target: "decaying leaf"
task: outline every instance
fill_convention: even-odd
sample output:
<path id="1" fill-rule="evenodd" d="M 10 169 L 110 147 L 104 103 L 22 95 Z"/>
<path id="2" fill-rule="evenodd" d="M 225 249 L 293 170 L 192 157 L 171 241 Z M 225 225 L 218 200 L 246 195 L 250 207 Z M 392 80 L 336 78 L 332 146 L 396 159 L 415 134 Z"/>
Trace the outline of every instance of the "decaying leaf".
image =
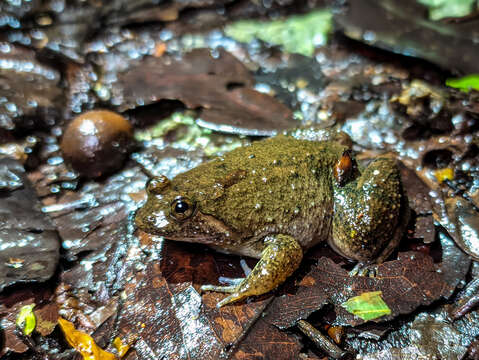
<path id="1" fill-rule="evenodd" d="M 254 325 L 246 337 L 235 352 L 233 359 L 239 360 L 260 359 L 296 359 L 301 349 L 299 338 L 291 335 L 279 330 L 264 320 L 260 318 Z"/>
<path id="2" fill-rule="evenodd" d="M 479 212 L 474 207 L 472 203 L 459 196 L 445 198 L 446 211 L 450 221 L 446 224 L 449 232 L 453 235 L 457 245 L 464 251 L 476 260 L 479 260 Z"/>
<path id="3" fill-rule="evenodd" d="M 62 103 L 62 92 L 59 85 L 61 76 L 59 72 L 48 64 L 38 61 L 35 52 L 25 47 L 2 42 L 2 46 L 0 50 L 0 97 L 2 101 L 0 107 L 0 130 L 6 130 L 40 128 L 50 127 L 54 125 L 59 115 L 59 109 Z"/>
<path id="4" fill-rule="evenodd" d="M 382 321 L 389 320 L 400 314 L 409 313 L 421 305 L 427 305 L 443 296 L 450 296 L 449 285 L 444 282 L 442 274 L 437 271 L 437 267 L 430 256 L 419 252 L 409 252 L 399 253 L 397 260 L 385 262 L 377 267 L 377 275 L 373 278 L 367 277 L 349 276 L 348 272 L 328 258 L 323 257 L 319 259 L 318 264 L 312 267 L 311 271 L 298 281 L 293 289 L 285 288 L 285 293 L 276 298 L 268 310 L 268 321 L 281 328 L 293 326 L 299 319 L 305 319 L 313 312 L 320 309 L 326 304 L 333 304 L 337 315 L 336 323 L 355 326 L 365 322 L 346 311 L 341 305 L 351 297 L 358 296 L 365 292 L 374 292 L 381 291 L 383 299 L 390 309 L 391 313 L 374 321 Z"/>
<path id="5" fill-rule="evenodd" d="M 146 105 L 163 100 L 179 100 L 191 109 L 201 108 L 200 125 L 220 131 L 265 136 L 294 127 L 296 123 L 289 108 L 270 96 L 259 92 L 251 88 L 254 82 L 253 77 L 241 62 L 225 51 L 220 50 L 218 58 L 213 58 L 209 50 L 203 49 L 198 49 L 184 55 L 181 61 L 165 56 L 158 58 L 146 58 L 137 66 L 119 75 L 119 80 L 113 91 L 115 97 L 114 103 L 122 104 L 118 108 L 122 111 L 136 108 L 139 104 Z"/>
<path id="6" fill-rule="evenodd" d="M 35 330 L 43 336 L 47 336 L 47 335 L 51 334 L 56 326 L 58 317 L 58 307 L 55 303 L 51 302 L 43 306 L 35 308 L 34 313 L 36 320 L 36 326 Z"/>
<path id="7" fill-rule="evenodd" d="M 58 323 L 63 332 L 68 343 L 79 352 L 82 354 L 84 360 L 115 360 L 118 358 L 113 354 L 105 351 L 99 347 L 95 342 L 91 336 L 83 332 L 76 330 L 72 323 L 60 317 L 58 319 Z"/>
<path id="8" fill-rule="evenodd" d="M 144 270 L 135 274 L 126 285 L 124 292 L 126 299 L 118 320 L 118 328 L 122 338 L 128 338 L 133 334 L 138 337 L 133 347 L 141 359 L 149 355 L 158 358 L 193 358 L 211 359 L 226 358 L 253 325 L 272 298 L 216 309 L 216 303 L 225 295 L 211 292 L 200 295 L 197 289 L 203 284 L 216 283 L 219 276 L 238 277 L 242 275 L 237 259 L 207 252 L 204 248 L 191 246 L 187 249 L 181 244 L 170 241 L 161 241 L 160 252 L 147 259 Z M 150 236 L 142 234 L 143 241 L 150 241 L 151 247 L 156 240 Z M 233 268 L 231 262 L 237 263 Z"/>
<path id="9" fill-rule="evenodd" d="M 2 356 L 9 352 L 19 353 L 23 353 L 27 351 L 28 347 L 17 334 L 18 330 L 17 323 L 18 313 L 22 307 L 31 305 L 33 302 L 32 298 L 27 300 L 18 302 L 10 307 L 4 307 L 3 304 L 0 304 L 0 312 L 2 315 L 1 323 L 3 341 L 2 342 L 2 346 L 0 349 L 0 356 Z"/>
<path id="10" fill-rule="evenodd" d="M 382 291 L 376 291 L 374 292 L 367 292 L 349 299 L 341 305 L 344 308 L 349 312 L 357 316 L 366 321 L 376 319 L 380 317 L 385 315 L 389 315 L 391 311 L 387 305 L 381 297 Z"/>
<path id="11" fill-rule="evenodd" d="M 10 352 L 20 354 L 25 352 L 30 348 L 29 340 L 22 330 L 25 328 L 17 326 L 19 312 L 23 308 L 29 308 L 34 306 L 33 313 L 36 320 L 35 332 L 32 338 L 36 338 L 36 332 L 43 336 L 49 335 L 42 330 L 42 317 L 48 317 L 43 313 L 53 302 L 53 295 L 51 290 L 48 285 L 42 284 L 37 284 L 26 287 L 22 287 L 12 292 L 6 292 L 0 293 L 0 316 L 1 320 L 0 324 L 3 341 L 0 350 L 0 359 L 4 355 Z M 56 326 L 58 314 L 53 320 Z"/>
<path id="12" fill-rule="evenodd" d="M 369 0 L 370 1 L 352 2 L 345 14 L 336 18 L 340 25 L 348 36 L 382 48 L 405 54 L 424 58 L 447 69 L 457 69 L 465 73 L 478 73 L 478 66 L 473 54 L 477 53 L 477 45 L 474 41 L 473 35 L 477 23 L 472 21 L 466 26 L 458 24 L 435 23 L 425 18 L 426 8 L 412 0 L 397 2 L 390 0 L 378 2 Z M 369 38 L 368 34 L 372 34 Z"/>

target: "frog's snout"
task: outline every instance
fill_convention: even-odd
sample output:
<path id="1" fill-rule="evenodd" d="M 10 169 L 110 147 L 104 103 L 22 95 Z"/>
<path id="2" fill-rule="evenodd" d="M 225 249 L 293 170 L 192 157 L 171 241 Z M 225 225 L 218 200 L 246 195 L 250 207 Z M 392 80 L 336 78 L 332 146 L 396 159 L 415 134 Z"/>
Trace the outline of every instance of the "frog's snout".
<path id="1" fill-rule="evenodd" d="M 162 234 L 170 223 L 167 214 L 164 213 L 164 211 L 152 211 L 148 206 L 144 206 L 138 210 L 135 216 L 135 223 L 138 228 L 143 231 L 153 234 Z"/>
<path id="2" fill-rule="evenodd" d="M 140 208 L 136 211 L 134 220 L 136 227 L 142 230 L 146 229 L 145 228 L 144 219 L 144 207 Z"/>

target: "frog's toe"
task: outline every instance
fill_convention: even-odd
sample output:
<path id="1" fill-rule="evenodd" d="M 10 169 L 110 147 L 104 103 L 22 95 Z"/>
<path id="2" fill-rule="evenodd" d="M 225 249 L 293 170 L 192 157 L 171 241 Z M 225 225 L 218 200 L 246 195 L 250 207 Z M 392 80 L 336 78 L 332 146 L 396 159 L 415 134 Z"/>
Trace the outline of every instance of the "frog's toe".
<path id="1" fill-rule="evenodd" d="M 235 292 L 233 293 L 217 303 L 216 308 L 220 308 L 225 305 L 241 300 L 247 297 L 247 295 L 242 294 L 238 292 Z"/>
<path id="2" fill-rule="evenodd" d="M 355 265 L 355 267 L 349 272 L 349 276 L 353 277 L 354 276 L 369 277 L 373 278 L 376 277 L 377 273 L 377 267 L 376 265 L 372 265 L 366 264 L 360 262 Z"/>
<path id="3" fill-rule="evenodd" d="M 228 279 L 231 283 L 231 285 L 224 286 L 210 285 L 203 285 L 200 289 L 202 292 L 207 291 L 211 291 L 224 293 L 228 293 L 232 294 L 217 303 L 216 307 L 219 308 L 230 303 L 246 298 L 249 294 L 244 291 L 238 291 L 239 288 L 238 283 L 245 279 Z"/>
<path id="4" fill-rule="evenodd" d="M 203 292 L 208 291 L 212 291 L 226 293 L 234 293 L 238 286 L 235 284 L 224 286 L 220 286 L 208 284 L 207 285 L 203 285 L 199 288 Z"/>
<path id="5" fill-rule="evenodd" d="M 220 276 L 218 279 L 218 281 L 222 284 L 230 286 L 233 285 L 237 286 L 238 285 L 243 281 L 244 281 L 245 278 L 232 278 Z"/>

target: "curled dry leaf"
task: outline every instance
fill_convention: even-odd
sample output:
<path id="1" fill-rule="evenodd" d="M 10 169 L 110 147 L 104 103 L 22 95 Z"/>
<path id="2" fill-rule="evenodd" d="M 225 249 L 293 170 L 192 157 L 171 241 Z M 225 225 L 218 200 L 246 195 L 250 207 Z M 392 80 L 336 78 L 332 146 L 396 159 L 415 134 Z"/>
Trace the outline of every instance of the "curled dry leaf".
<path id="1" fill-rule="evenodd" d="M 267 320 L 271 323 L 281 328 L 286 328 L 292 326 L 300 319 L 305 319 L 312 313 L 320 309 L 326 304 L 334 304 L 337 316 L 336 322 L 341 324 L 355 326 L 366 322 L 349 313 L 339 305 L 348 299 L 365 292 L 382 291 L 382 298 L 391 310 L 391 314 L 380 318 L 374 321 L 385 321 L 393 318 L 400 314 L 407 314 L 422 305 L 427 305 L 440 298 L 450 294 L 449 284 L 445 283 L 441 274 L 430 256 L 417 252 L 405 252 L 399 254 L 398 259 L 378 265 L 376 277 L 350 277 L 348 272 L 328 258 L 323 257 L 319 259 L 318 264 L 296 284 L 294 290 L 277 297 L 269 308 Z"/>
<path id="2" fill-rule="evenodd" d="M 72 323 L 60 317 L 58 319 L 58 323 L 63 332 L 68 343 L 79 352 L 82 354 L 84 360 L 117 360 L 117 357 L 113 354 L 103 350 L 97 345 L 91 336 L 83 332 L 76 330 Z"/>

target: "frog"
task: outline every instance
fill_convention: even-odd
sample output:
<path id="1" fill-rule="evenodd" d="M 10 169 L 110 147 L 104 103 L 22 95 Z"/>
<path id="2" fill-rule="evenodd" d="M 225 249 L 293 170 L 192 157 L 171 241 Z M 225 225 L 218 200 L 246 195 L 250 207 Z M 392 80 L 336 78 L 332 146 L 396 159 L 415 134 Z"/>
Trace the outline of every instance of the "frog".
<path id="1" fill-rule="evenodd" d="M 403 190 L 398 165 L 393 158 L 386 156 L 376 158 L 364 168 L 359 168 L 349 146 L 333 139 L 325 141 L 310 141 L 283 135 L 279 135 L 237 148 L 176 176 L 170 180 L 164 176 L 153 177 L 146 185 L 147 201 L 136 213 L 135 222 L 138 228 L 147 233 L 161 236 L 167 240 L 204 244 L 220 252 L 259 259 L 253 269 L 241 281 L 225 286 L 203 285 L 201 290 L 228 293 L 224 299 L 218 302 L 218 307 L 268 293 L 280 285 L 298 269 L 306 251 L 321 242 L 327 242 L 335 252 L 364 266 L 381 263 L 393 252 L 403 235 L 408 216 L 407 200 Z"/>

